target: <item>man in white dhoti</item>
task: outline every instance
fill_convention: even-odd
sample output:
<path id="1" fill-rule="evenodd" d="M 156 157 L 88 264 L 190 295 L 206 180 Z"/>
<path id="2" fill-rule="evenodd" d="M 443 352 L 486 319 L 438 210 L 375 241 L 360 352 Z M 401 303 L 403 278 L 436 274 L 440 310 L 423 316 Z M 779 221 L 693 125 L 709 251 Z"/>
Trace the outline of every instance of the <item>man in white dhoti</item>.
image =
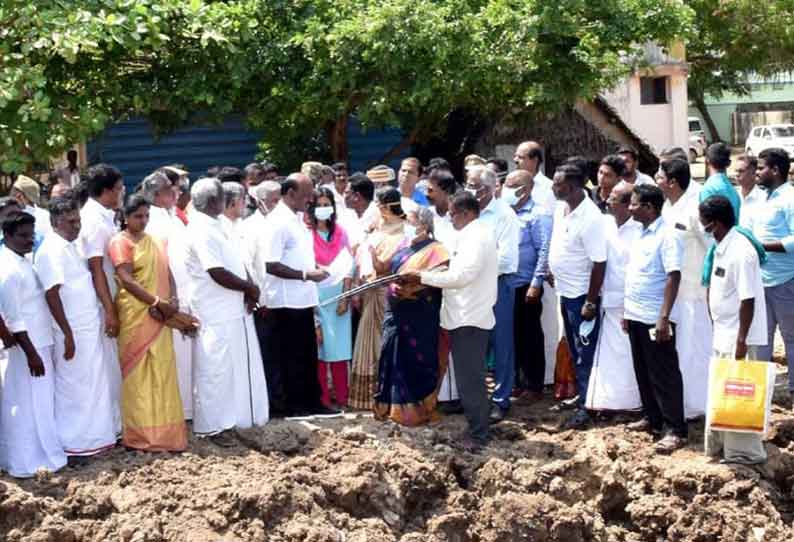
<path id="1" fill-rule="evenodd" d="M 169 265 L 177 290 L 176 295 L 180 302 L 180 311 L 189 312 L 187 301 L 189 294 L 190 280 L 185 266 L 187 229 L 183 222 L 176 215 L 174 211 L 179 192 L 180 177 L 175 171 L 164 168 L 146 177 L 142 182 L 141 191 L 152 204 L 150 208 L 150 217 L 145 232 L 166 242 Z M 173 344 L 176 362 L 178 383 L 185 419 L 192 419 L 193 410 L 192 403 L 193 392 L 192 381 L 192 357 L 193 339 L 174 328 L 173 333 Z"/>
<path id="2" fill-rule="evenodd" d="M 194 369 L 193 379 L 194 385 L 194 432 L 200 436 L 209 436 L 219 446 L 227 447 L 234 444 L 227 431 L 235 427 L 243 428 L 264 424 L 270 419 L 266 384 L 259 346 L 252 319 L 248 313 L 257 303 L 260 295 L 259 288 L 247 278 L 244 264 L 230 241 L 224 234 L 218 218 L 224 210 L 224 198 L 222 184 L 216 179 L 201 179 L 190 189 L 194 208 L 188 228 L 187 269 L 192 285 L 189 303 L 193 314 L 200 320 L 201 326 L 195 340 L 193 353 Z"/>
<path id="3" fill-rule="evenodd" d="M 114 277 L 114 269 L 108 253 L 108 246 L 111 239 L 118 231 L 115 219 L 116 212 L 122 204 L 125 192 L 125 187 L 121 173 L 113 165 L 99 164 L 89 169 L 87 182 L 89 197 L 81 210 L 81 229 L 78 244 L 82 256 L 87 260 L 94 288 L 102 308 L 105 354 L 104 358 L 109 365 L 114 418 L 117 435 L 121 435 L 121 413 L 120 409 L 121 373 L 116 341 L 119 331 L 119 321 L 114 302 L 117 286 Z"/>
<path id="4" fill-rule="evenodd" d="M 607 237 L 607 263 L 602 292 L 602 324 L 596 347 L 592 371 L 590 377 L 585 405 L 587 409 L 617 411 L 638 409 L 642 407 L 634 369 L 630 341 L 622 326 L 624 310 L 625 271 L 634 241 L 638 238 L 642 230 L 642 225 L 632 219 L 628 209 L 633 188 L 631 184 L 621 181 L 611 190 L 606 202 L 613 221 L 605 217 L 608 226 Z"/>
<path id="5" fill-rule="evenodd" d="M 684 243 L 684 259 L 681 271 L 681 281 L 675 311 L 678 315 L 678 334 L 675 338 L 684 388 L 684 406 L 686 419 L 690 420 L 704 415 L 706 407 L 709 362 L 712 354 L 712 327 L 708 312 L 706 288 L 701 284 L 703 264 L 708 245 L 699 222 L 698 209 L 700 185 L 690 181 L 690 171 L 688 162 L 680 159 L 671 159 L 661 163 L 656 182 L 664 193 L 666 200 L 662 213 L 666 223 Z"/>
<path id="6" fill-rule="evenodd" d="M 5 243 L 0 250 L 0 297 L 3 301 L 3 311 L 8 329 L 13 333 L 17 343 L 10 351 L 0 370 L 0 467 L 14 477 L 31 477 L 40 469 L 56 471 L 66 465 L 67 459 L 57 436 L 54 411 L 54 375 L 52 359 L 53 333 L 42 288 L 30 262 L 25 256 L 33 250 L 35 218 L 26 213 L 13 213 L 4 220 L 2 227 Z"/>
<path id="7" fill-rule="evenodd" d="M 722 196 L 712 196 L 699 205 L 700 222 L 709 233 L 713 234 L 717 243 L 711 260 L 706 263 L 709 279 L 709 306 L 714 326 L 714 357 L 733 359 L 758 359 L 758 347 L 767 344 L 767 329 L 766 306 L 759 251 L 745 235 L 734 227 L 736 221 L 730 201 Z M 722 451 L 726 462 L 751 464 L 763 462 L 768 458 L 760 434 L 729 431 L 707 431 L 705 435 L 705 452 L 709 455 L 717 455 Z M 764 262 L 767 255 L 760 249 Z"/>
<path id="8" fill-rule="evenodd" d="M 49 201 L 53 233 L 47 236 L 36 255 L 34 267 L 43 288 L 52 319 L 54 338 L 53 362 L 55 367 L 55 419 L 58 437 L 71 463 L 80 463 L 78 457 L 94 455 L 114 446 L 116 439 L 111 392 L 110 360 L 106 360 L 100 314 L 100 307 L 86 262 L 79 253 L 75 243 L 80 233 L 80 212 L 77 202 L 68 198 L 57 198 Z"/>

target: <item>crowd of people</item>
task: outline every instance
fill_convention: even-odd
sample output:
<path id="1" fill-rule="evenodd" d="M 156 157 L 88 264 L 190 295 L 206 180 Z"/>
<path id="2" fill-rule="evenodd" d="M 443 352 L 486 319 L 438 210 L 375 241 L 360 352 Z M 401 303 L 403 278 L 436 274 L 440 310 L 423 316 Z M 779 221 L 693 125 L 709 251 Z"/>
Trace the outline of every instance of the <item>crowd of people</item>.
<path id="1" fill-rule="evenodd" d="M 271 417 L 332 416 L 346 409 L 372 411 L 375 418 L 412 426 L 436 422 L 443 413 L 463 412 L 469 426 L 458 445 L 474 453 L 489 442 L 489 426 L 510 416 L 511 403 L 542 400 L 561 329 L 574 369 L 575 397 L 555 407 L 571 410 L 566 429 L 586 429 L 598 413 L 633 411 L 641 414 L 627 428 L 656 435 L 658 453 L 670 453 L 687 443 L 688 422 L 705 414 L 710 361 L 715 357 L 771 360 L 775 330 L 782 332 L 789 368 L 789 389 L 794 391 L 794 187 L 788 181 L 790 158 L 781 148 L 738 158 L 736 186 L 727 178 L 730 148 L 717 142 L 706 151 L 706 184 L 693 181 L 686 153 L 679 148 L 663 152 L 655 179 L 639 172 L 637 151 L 627 146 L 601 160 L 592 184 L 586 159 L 571 156 L 546 178 L 542 145 L 528 140 L 515 149 L 512 172 L 505 159 L 468 156 L 460 180 L 444 159 L 404 158 L 398 172 L 385 165 L 349 175 L 347 164 L 304 163 L 300 172 L 283 177 L 271 163 L 212 168 L 191 184 L 185 167 L 175 163 L 152 172 L 127 196 L 121 171 L 100 163 L 81 176 L 74 153 L 59 174 L 44 210 L 38 182 L 20 175 L 0 207 L 3 238 L 0 250 L 0 468 L 17 478 L 80 463 L 118 444 L 134 450 L 179 452 L 187 447 L 188 419 L 194 434 L 224 448 L 235 445 L 235 429 L 264 425 Z M 709 431 L 706 451 L 732 461 L 755 463 L 766 459 L 760 435 Z"/>

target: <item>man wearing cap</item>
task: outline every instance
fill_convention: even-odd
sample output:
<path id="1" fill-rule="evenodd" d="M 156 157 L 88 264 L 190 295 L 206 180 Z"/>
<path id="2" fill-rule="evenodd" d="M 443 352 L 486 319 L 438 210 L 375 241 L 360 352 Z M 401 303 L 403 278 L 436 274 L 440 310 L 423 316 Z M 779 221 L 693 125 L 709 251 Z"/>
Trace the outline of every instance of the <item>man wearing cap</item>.
<path id="1" fill-rule="evenodd" d="M 38 183 L 31 178 L 24 175 L 19 175 L 13 185 L 10 194 L 22 207 L 24 212 L 32 215 L 36 219 L 35 230 L 37 235 L 42 237 L 52 231 L 50 220 L 49 212 L 45 209 L 38 207 L 40 196 L 40 187 Z"/>
<path id="2" fill-rule="evenodd" d="M 495 363 L 495 389 L 492 396 L 491 422 L 496 423 L 504 419 L 510 407 L 510 397 L 512 393 L 515 373 L 514 316 L 515 289 L 512 278 L 518 269 L 519 257 L 519 238 L 521 225 L 514 211 L 503 201 L 493 197 L 497 182 L 495 173 L 483 165 L 475 165 L 468 168 L 465 190 L 476 197 L 480 205 L 481 211 L 479 218 L 480 222 L 489 228 L 496 239 L 498 260 L 498 294 L 494 311 L 496 323 L 491 334 L 490 343 L 493 350 Z"/>

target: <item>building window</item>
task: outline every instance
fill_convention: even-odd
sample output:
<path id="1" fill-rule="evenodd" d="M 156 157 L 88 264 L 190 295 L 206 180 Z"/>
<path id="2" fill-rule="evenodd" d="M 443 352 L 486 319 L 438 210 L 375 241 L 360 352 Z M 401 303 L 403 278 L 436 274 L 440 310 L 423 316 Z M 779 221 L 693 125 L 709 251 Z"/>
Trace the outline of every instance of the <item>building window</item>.
<path id="1" fill-rule="evenodd" d="M 668 83 L 669 77 L 640 77 L 641 97 L 641 105 L 661 104 L 665 104 L 669 103 L 668 94 Z"/>

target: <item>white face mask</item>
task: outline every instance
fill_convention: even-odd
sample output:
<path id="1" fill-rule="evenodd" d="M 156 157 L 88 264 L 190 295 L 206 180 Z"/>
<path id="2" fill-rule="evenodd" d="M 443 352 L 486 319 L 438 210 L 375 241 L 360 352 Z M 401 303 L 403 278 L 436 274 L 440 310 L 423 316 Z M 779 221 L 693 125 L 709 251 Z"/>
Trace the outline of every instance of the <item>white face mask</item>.
<path id="1" fill-rule="evenodd" d="M 314 215 L 317 220 L 326 221 L 330 219 L 333 214 L 333 208 L 329 206 L 324 207 L 316 207 L 314 210 Z"/>
<path id="2" fill-rule="evenodd" d="M 404 233 L 408 241 L 411 242 L 417 237 L 417 233 L 415 225 L 405 223 L 404 228 Z"/>
<path id="3" fill-rule="evenodd" d="M 467 188 L 464 190 L 469 193 L 476 198 L 478 193 L 479 192 L 475 189 Z"/>
<path id="4" fill-rule="evenodd" d="M 501 198 L 507 205 L 512 206 L 516 205 L 521 198 L 518 193 L 521 189 L 521 187 L 512 188 L 512 187 L 503 186 L 501 190 Z"/>

